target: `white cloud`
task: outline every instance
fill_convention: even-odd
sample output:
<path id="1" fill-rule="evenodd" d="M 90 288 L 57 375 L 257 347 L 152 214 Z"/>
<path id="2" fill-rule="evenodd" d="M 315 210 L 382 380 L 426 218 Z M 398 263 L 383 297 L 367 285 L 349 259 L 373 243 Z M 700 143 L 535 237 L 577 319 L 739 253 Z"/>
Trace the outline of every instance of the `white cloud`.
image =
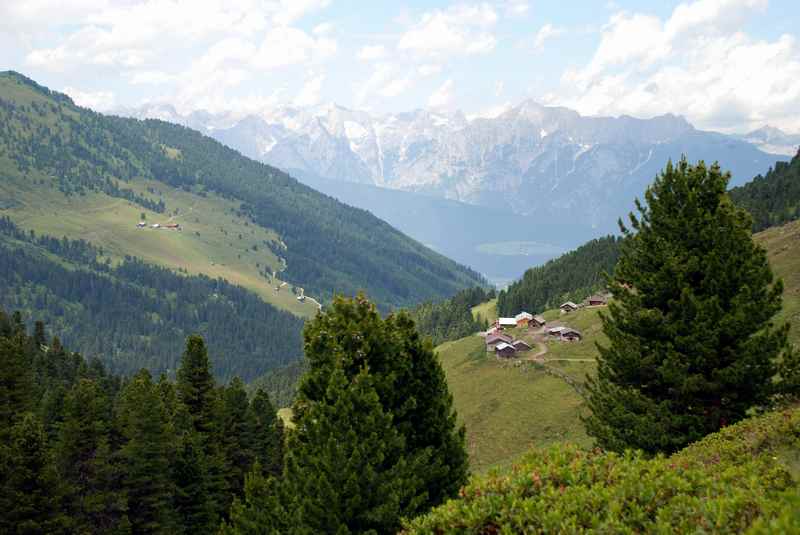
<path id="1" fill-rule="evenodd" d="M 529 12 L 530 6 L 530 2 L 527 0 L 506 0 L 504 3 L 504 7 L 505 11 L 508 15 L 519 16 L 525 15 Z"/>
<path id="2" fill-rule="evenodd" d="M 41 27 L 68 31 L 57 46 L 34 48 L 26 58 L 31 65 L 54 71 L 67 70 L 84 65 L 101 65 L 119 67 L 140 66 L 174 56 L 194 46 L 202 48 L 219 41 L 234 38 L 256 42 L 262 37 L 280 39 L 287 38 L 287 47 L 271 45 L 279 53 L 289 52 L 291 59 L 298 54 L 292 47 L 300 45 L 305 58 L 309 48 L 335 48 L 334 41 L 324 36 L 333 28 L 330 24 L 320 24 L 315 29 L 316 40 L 301 30 L 293 28 L 289 25 L 307 14 L 325 8 L 331 0 L 239 0 L 233 3 L 226 0 L 150 0 L 116 3 L 104 0 L 77 0 L 79 15 L 62 21 L 59 17 L 35 7 L 43 4 L 52 8 L 55 14 L 65 10 L 52 6 L 51 0 L 35 0 L 15 3 L 34 6 L 27 9 L 0 8 L 0 14 L 24 21 L 37 15 L 45 15 L 44 19 L 59 21 Z M 284 64 L 281 59 L 271 62 L 261 60 L 265 63 Z"/>
<path id="3" fill-rule="evenodd" d="M 329 22 L 325 22 L 317 25 L 312 29 L 312 33 L 319 36 L 322 35 L 327 35 L 333 32 L 334 28 L 333 24 Z"/>
<path id="4" fill-rule="evenodd" d="M 442 66 L 438 64 L 422 64 L 417 69 L 418 74 L 423 77 L 428 77 L 440 73 L 442 69 Z"/>
<path id="5" fill-rule="evenodd" d="M 361 48 L 357 55 L 357 59 L 364 61 L 370 61 L 384 58 L 386 54 L 386 50 L 385 46 L 381 45 L 369 45 Z"/>
<path id="6" fill-rule="evenodd" d="M 160 85 L 174 81 L 176 79 L 175 75 L 156 70 L 151 70 L 147 71 L 140 71 L 132 73 L 128 81 L 133 85 Z"/>
<path id="7" fill-rule="evenodd" d="M 433 108 L 446 108 L 450 106 L 453 100 L 453 87 L 454 85 L 452 79 L 448 79 L 433 93 L 429 97 L 427 103 L 428 107 Z"/>
<path id="8" fill-rule="evenodd" d="M 292 102 L 293 106 L 302 107 L 312 106 L 319 103 L 321 99 L 321 90 L 323 82 L 326 77 L 322 74 L 313 76 L 305 82 L 301 90 L 295 97 Z"/>
<path id="9" fill-rule="evenodd" d="M 499 97 L 503 94 L 505 87 L 505 83 L 502 81 L 497 81 L 495 84 L 494 89 L 494 93 L 495 97 Z"/>
<path id="10" fill-rule="evenodd" d="M 382 87 L 396 74 L 396 68 L 390 64 L 386 63 L 377 63 L 371 75 L 366 81 L 356 84 L 355 89 L 355 99 L 356 105 L 360 107 L 365 105 L 368 99 L 372 98 L 378 91 Z"/>
<path id="11" fill-rule="evenodd" d="M 411 52 L 423 57 L 438 57 L 443 58 L 466 54 L 483 54 L 494 49 L 497 41 L 490 30 L 498 20 L 497 12 L 489 4 L 483 3 L 478 5 L 460 5 L 443 10 L 439 9 L 424 13 L 418 21 L 402 35 L 397 45 L 399 50 Z"/>
<path id="12" fill-rule="evenodd" d="M 533 47 L 535 51 L 539 51 L 543 49 L 546 42 L 551 39 L 559 37 L 565 33 L 565 29 L 560 27 L 554 27 L 551 23 L 547 23 L 539 29 L 534 38 Z"/>
<path id="13" fill-rule="evenodd" d="M 301 18 L 309 13 L 321 10 L 325 8 L 330 4 L 330 0 L 279 0 L 276 12 L 273 18 L 277 23 L 287 25 Z"/>
<path id="14" fill-rule="evenodd" d="M 409 77 L 403 77 L 390 80 L 384 87 L 380 89 L 379 93 L 381 96 L 390 98 L 395 97 L 403 93 L 413 86 L 413 80 Z"/>
<path id="15" fill-rule="evenodd" d="M 115 106 L 115 97 L 113 93 L 108 91 L 99 91 L 95 92 L 87 91 L 81 91 L 72 87 L 64 87 L 63 92 L 72 98 L 75 103 L 80 106 L 89 108 L 98 111 L 105 111 L 109 110 Z"/>
<path id="16" fill-rule="evenodd" d="M 572 107 L 586 114 L 627 114 L 649 116 L 670 112 L 684 115 L 699 127 L 727 131 L 742 131 L 769 123 L 793 130 L 800 128 L 800 47 L 793 36 L 784 35 L 773 41 L 755 39 L 736 29 L 753 11 L 764 8 L 764 0 L 701 0 L 678 5 L 667 20 L 642 14 L 620 13 L 614 15 L 604 29 L 600 44 L 590 62 L 584 68 L 565 70 L 560 90 L 547 96 L 544 102 Z"/>

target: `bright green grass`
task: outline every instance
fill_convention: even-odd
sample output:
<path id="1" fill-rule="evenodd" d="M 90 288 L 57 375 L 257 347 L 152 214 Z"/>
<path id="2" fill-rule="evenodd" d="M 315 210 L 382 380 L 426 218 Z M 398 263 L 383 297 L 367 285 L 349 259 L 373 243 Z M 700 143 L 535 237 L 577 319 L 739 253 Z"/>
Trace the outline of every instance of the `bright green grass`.
<path id="1" fill-rule="evenodd" d="M 800 220 L 778 227 L 768 229 L 756 235 L 756 240 L 767 249 L 769 260 L 775 274 L 784 280 L 784 297 L 783 310 L 778 319 L 784 321 L 788 320 L 791 324 L 790 338 L 795 345 L 800 346 Z"/>
<path id="2" fill-rule="evenodd" d="M 460 418 L 466 424 L 468 445 L 473 471 L 484 472 L 491 466 L 506 465 L 532 445 L 538 446 L 566 439 L 584 445 L 590 444 L 578 416 L 586 410 L 580 397 L 562 380 L 546 375 L 529 364 L 516 367 L 511 363 L 502 363 L 485 353 L 482 339 L 475 335 L 437 347 Z M 573 313 L 562 315 L 558 309 L 543 312 L 548 322 L 556 321 L 577 329 L 584 335 L 581 342 L 548 341 L 545 363 L 581 382 L 596 371 L 597 343 L 605 344 L 608 340 L 603 333 L 599 315 L 604 308 L 585 308 Z M 792 323 L 791 338 L 794 343 L 800 345 L 800 221 L 759 233 L 754 238 L 766 248 L 773 271 L 784 280 L 784 308 L 777 320 L 788 320 Z M 473 314 L 481 313 L 485 317 L 496 318 L 496 300 L 473 307 Z M 530 340 L 530 332 L 522 329 L 510 329 L 509 334 Z M 800 460 L 792 458 L 793 466 L 800 472 Z"/>
<path id="3" fill-rule="evenodd" d="M 309 300 L 299 303 L 289 284 L 276 291 L 274 287 L 280 285 L 280 281 L 273 282 L 258 273 L 266 267 L 268 271 L 281 270 L 281 261 L 264 242 L 276 242 L 280 239 L 274 232 L 255 225 L 236 215 L 238 205 L 214 195 L 203 196 L 175 189 L 158 182 L 144 182 L 125 186 L 151 198 L 162 198 L 168 211 L 160 214 L 146 210 L 123 199 L 113 198 L 101 193 L 67 197 L 49 187 L 43 187 L 34 180 L 13 179 L 0 182 L 0 196 L 13 196 L 15 207 L 0 212 L 9 216 L 22 228 L 59 237 L 66 236 L 73 239 L 84 239 L 104 249 L 104 253 L 116 262 L 126 255 L 136 256 L 148 262 L 189 273 L 220 277 L 254 291 L 267 302 L 301 316 L 312 317 L 318 308 Z M 137 229 L 136 225 L 143 211 L 148 224 L 174 222 L 180 223 L 184 231 Z M 157 196 L 147 193 L 147 187 L 156 188 Z"/>
<path id="4" fill-rule="evenodd" d="M 497 301 L 496 298 L 491 300 L 484 303 L 479 304 L 472 308 L 472 313 L 474 318 L 478 318 L 478 315 L 490 322 L 494 322 L 498 317 L 496 305 Z"/>
<path id="5" fill-rule="evenodd" d="M 517 367 L 499 362 L 485 352 L 483 339 L 475 335 L 453 342 L 447 342 L 437 348 L 460 419 L 467 427 L 467 444 L 473 472 L 484 472 L 491 467 L 508 465 L 518 456 L 532 446 L 539 446 L 562 441 L 569 441 L 588 446 L 590 442 L 579 419 L 584 409 L 583 402 L 574 390 L 564 382 L 528 365 Z"/>

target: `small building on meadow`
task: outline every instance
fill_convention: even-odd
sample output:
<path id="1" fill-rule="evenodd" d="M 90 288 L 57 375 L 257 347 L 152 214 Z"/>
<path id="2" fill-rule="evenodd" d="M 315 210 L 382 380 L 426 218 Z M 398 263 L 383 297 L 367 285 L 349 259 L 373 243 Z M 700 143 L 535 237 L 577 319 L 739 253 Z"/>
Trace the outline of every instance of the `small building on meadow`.
<path id="1" fill-rule="evenodd" d="M 523 340 L 516 340 L 511 343 L 511 344 L 517 352 L 522 352 L 531 350 L 532 348 L 528 343 Z"/>
<path id="2" fill-rule="evenodd" d="M 529 323 L 533 318 L 533 315 L 527 312 L 523 311 L 516 315 L 514 319 L 515 319 L 517 327 L 527 327 Z"/>
<path id="3" fill-rule="evenodd" d="M 572 301 L 568 301 L 562 304 L 561 304 L 559 308 L 560 308 L 562 312 L 567 313 L 573 312 L 577 310 L 578 310 L 579 306 Z"/>
<path id="4" fill-rule="evenodd" d="M 567 327 L 560 325 L 551 325 L 547 330 L 547 334 L 554 337 L 560 338 L 562 333 Z"/>
<path id="5" fill-rule="evenodd" d="M 515 318 L 508 318 L 500 317 L 497 321 L 497 325 L 501 327 L 515 327 L 517 326 L 517 322 Z"/>
<path id="6" fill-rule="evenodd" d="M 528 324 L 529 328 L 539 328 L 545 326 L 546 322 L 545 318 L 541 315 L 534 315 Z"/>
<path id="7" fill-rule="evenodd" d="M 487 336 L 485 342 L 488 350 L 495 350 L 496 346 L 502 343 L 510 344 L 514 339 L 510 336 L 502 333 L 495 333 Z"/>
<path id="8" fill-rule="evenodd" d="M 581 340 L 582 336 L 580 332 L 575 329 L 569 327 L 563 326 L 554 326 L 547 329 L 547 333 L 551 336 L 559 340 L 564 341 L 572 341 Z"/>
<path id="9" fill-rule="evenodd" d="M 578 341 L 582 340 L 582 334 L 578 331 L 574 329 L 570 328 L 566 328 L 560 332 L 560 339 L 564 341 Z"/>
<path id="10" fill-rule="evenodd" d="M 603 306 L 607 305 L 607 298 L 603 295 L 599 294 L 595 294 L 586 299 L 589 306 Z"/>
<path id="11" fill-rule="evenodd" d="M 515 347 L 508 343 L 503 342 L 499 344 L 495 347 L 495 353 L 498 357 L 509 358 L 513 357 L 515 355 L 516 351 Z"/>

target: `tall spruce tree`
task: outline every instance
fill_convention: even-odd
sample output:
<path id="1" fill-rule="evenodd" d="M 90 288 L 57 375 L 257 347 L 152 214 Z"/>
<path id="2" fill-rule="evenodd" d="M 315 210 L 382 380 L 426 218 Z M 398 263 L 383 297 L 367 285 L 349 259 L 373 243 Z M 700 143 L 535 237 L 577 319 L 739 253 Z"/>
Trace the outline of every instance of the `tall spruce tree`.
<path id="1" fill-rule="evenodd" d="M 169 472 L 172 446 L 169 441 L 166 416 L 158 389 L 147 370 L 142 370 L 132 378 L 122 393 L 120 416 L 122 433 L 126 441 L 121 450 L 121 456 L 124 463 L 124 487 L 128 502 L 128 515 L 134 533 L 164 533 L 173 531 L 176 527 L 176 519 L 173 512 L 173 485 Z"/>
<path id="2" fill-rule="evenodd" d="M 177 391 L 180 402 L 186 406 L 196 432 L 203 436 L 211 436 L 216 432 L 217 400 L 215 390 L 215 382 L 210 369 L 210 363 L 205 342 L 199 335 L 192 335 L 187 338 L 185 350 L 177 374 Z"/>
<path id="3" fill-rule="evenodd" d="M 211 533 L 216 526 L 217 522 L 217 509 L 212 501 L 213 497 L 210 488 L 207 464 L 205 455 L 203 451 L 203 442 L 194 430 L 189 430 L 178 439 L 176 456 L 172 468 L 172 479 L 175 486 L 175 509 L 179 522 L 183 527 L 185 533 Z"/>
<path id="4" fill-rule="evenodd" d="M 76 531 L 88 533 L 116 533 L 124 530 L 127 525 L 126 501 L 121 488 L 119 471 L 112 461 L 112 450 L 109 442 L 110 428 L 110 402 L 101 388 L 93 380 L 81 379 L 73 387 L 65 399 L 64 420 L 60 427 L 59 442 L 56 448 L 59 475 L 67 486 L 66 501 L 66 510 L 76 523 Z"/>
<path id="5" fill-rule="evenodd" d="M 274 406 L 264 390 L 258 389 L 252 400 L 249 408 L 248 417 L 249 432 L 252 438 L 252 445 L 254 457 L 254 461 L 258 463 L 262 475 L 280 476 L 284 462 L 284 430 L 283 421 L 278 417 Z"/>
<path id="6" fill-rule="evenodd" d="M 417 456 L 410 462 L 405 456 L 404 438 L 392 422 L 391 416 L 384 411 L 371 381 L 372 377 L 365 369 L 354 377 L 348 378 L 340 367 L 332 372 L 325 395 L 317 402 L 313 403 L 297 422 L 297 432 L 290 434 L 282 492 L 287 499 L 284 519 L 274 519 L 277 504 L 268 494 L 259 505 L 248 495 L 248 503 L 255 505 L 242 512 L 235 507 L 231 521 L 231 533 L 247 533 L 250 519 L 254 516 L 263 515 L 269 529 L 281 526 L 290 533 L 314 534 L 319 533 L 391 533 L 399 530 L 401 517 L 417 511 L 427 497 L 421 480 L 427 458 Z"/>
<path id="7" fill-rule="evenodd" d="M 10 431 L 11 444 L 0 444 L 0 511 L 0 532 L 5 533 L 31 534 L 38 533 L 67 533 L 69 529 L 68 519 L 61 511 L 61 486 L 50 455 L 43 426 L 32 413 L 26 413 Z"/>
<path id="8" fill-rule="evenodd" d="M 196 447 L 195 440 L 202 447 L 203 469 L 201 474 L 204 479 L 202 487 L 208 496 L 208 503 L 213 514 L 212 524 L 216 524 L 216 518 L 226 513 L 229 502 L 226 475 L 228 471 L 227 460 L 220 446 L 221 441 L 220 424 L 222 407 L 210 367 L 210 363 L 205 342 L 199 335 L 193 335 L 187 338 L 186 346 L 177 375 L 177 390 L 179 402 L 185 409 L 176 416 L 179 420 L 182 415 L 187 415 L 191 424 L 192 432 L 196 435 L 185 446 L 192 448 Z"/>
<path id="9" fill-rule="evenodd" d="M 622 254 L 609 285 L 615 297 L 602 321 L 609 343 L 601 346 L 597 377 L 589 381 L 589 403 L 592 413 L 586 420 L 587 430 L 603 448 L 618 451 L 633 447 L 649 453 L 672 452 L 714 431 L 743 419 L 751 408 L 765 406 L 782 386 L 773 380 L 780 371 L 778 361 L 784 359 L 784 385 L 790 385 L 796 379 L 785 375 L 796 367 L 796 356 L 788 350 L 787 325 L 775 326 L 772 320 L 781 307 L 782 282 L 774 280 L 765 252 L 751 240 L 751 220 L 745 212 L 733 206 L 725 191 L 731 175 L 721 172 L 719 166 L 691 165 L 684 158 L 675 166 L 670 162 L 645 193 L 646 206 L 637 201 L 638 216 L 630 214 L 630 230 L 620 223 L 625 237 Z"/>
<path id="10" fill-rule="evenodd" d="M 26 338 L 23 333 L 12 333 L 9 329 L 8 337 L 0 335 L 0 441 L 6 442 L 11 429 L 14 424 L 25 412 L 33 408 L 33 375 L 31 369 L 29 356 L 26 350 Z"/>
<path id="11" fill-rule="evenodd" d="M 245 474 L 249 472 L 254 461 L 253 436 L 248 420 L 249 416 L 249 405 L 246 392 L 242 381 L 236 376 L 223 391 L 221 433 L 222 446 L 227 462 L 227 469 L 226 478 L 231 500 L 233 494 L 242 496 Z M 230 504 L 230 500 L 226 505 L 226 511 Z"/>
<path id="12" fill-rule="evenodd" d="M 309 367 L 300 384 L 293 412 L 299 420 L 306 409 L 324 398 L 330 379 L 335 369 L 340 368 L 350 380 L 366 367 L 385 413 L 392 416 L 393 425 L 403 436 L 407 457 L 426 455 L 427 465 L 422 474 L 427 500 L 420 505 L 420 511 L 439 504 L 456 494 L 468 477 L 468 464 L 463 427 L 458 425 L 444 374 L 430 342 L 418 334 L 410 317 L 403 312 L 382 319 L 373 305 L 362 294 L 354 299 L 336 298 L 329 311 L 318 315 L 305 328 L 305 354 Z"/>

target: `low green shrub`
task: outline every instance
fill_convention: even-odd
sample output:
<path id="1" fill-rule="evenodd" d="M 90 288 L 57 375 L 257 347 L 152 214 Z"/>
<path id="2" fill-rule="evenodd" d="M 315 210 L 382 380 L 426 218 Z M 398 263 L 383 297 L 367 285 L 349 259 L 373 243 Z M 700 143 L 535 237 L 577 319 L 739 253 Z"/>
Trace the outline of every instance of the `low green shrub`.
<path id="1" fill-rule="evenodd" d="M 644 533 L 717 533 L 744 532 L 751 528 L 756 533 L 791 532 L 800 521 L 797 512 L 797 483 L 793 478 L 791 460 L 800 448 L 800 409 L 794 408 L 747 420 L 708 437 L 671 457 L 646 458 L 634 451 L 619 455 L 598 450 L 586 451 L 572 445 L 560 445 L 527 454 L 511 471 L 475 479 L 461 491 L 461 497 L 448 502 L 427 515 L 405 523 L 405 534 L 448 533 Z"/>

